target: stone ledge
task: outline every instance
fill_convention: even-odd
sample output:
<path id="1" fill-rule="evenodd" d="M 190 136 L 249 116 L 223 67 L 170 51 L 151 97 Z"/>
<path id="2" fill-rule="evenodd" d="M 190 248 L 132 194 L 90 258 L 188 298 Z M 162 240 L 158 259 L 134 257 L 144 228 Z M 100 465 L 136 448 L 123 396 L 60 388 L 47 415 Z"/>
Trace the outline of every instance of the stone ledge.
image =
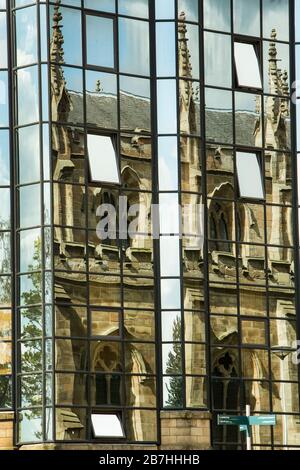
<path id="1" fill-rule="evenodd" d="M 183 410 L 185 411 L 161 411 L 160 416 L 161 420 L 179 419 L 196 420 L 211 420 L 212 416 L 210 412 L 206 411 L 189 411 Z"/>
<path id="2" fill-rule="evenodd" d="M 115 445 L 93 444 L 73 444 L 71 442 L 69 443 L 57 444 L 59 443 L 48 444 L 24 445 L 19 448 L 20 451 L 29 451 L 33 450 L 42 451 L 52 450 L 56 451 L 63 450 L 88 451 L 99 451 L 97 452 L 106 451 L 136 451 L 140 450 L 153 451 L 157 451 L 159 447 L 151 445 L 147 446 L 142 444 L 140 445 Z"/>
<path id="3" fill-rule="evenodd" d="M 13 412 L 0 412 L 0 422 L 7 421 L 14 421 L 15 413 Z"/>

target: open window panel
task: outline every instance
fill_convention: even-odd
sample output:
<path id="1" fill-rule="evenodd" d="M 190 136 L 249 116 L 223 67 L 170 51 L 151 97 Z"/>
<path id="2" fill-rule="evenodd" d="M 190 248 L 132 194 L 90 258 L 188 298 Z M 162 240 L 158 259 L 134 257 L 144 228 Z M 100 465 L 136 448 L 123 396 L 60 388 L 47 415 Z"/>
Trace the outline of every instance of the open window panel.
<path id="1" fill-rule="evenodd" d="M 238 151 L 236 155 L 237 171 L 238 182 L 239 190 L 239 194 L 241 198 L 255 199 L 262 200 L 265 198 L 260 157 L 257 153 L 253 152 L 246 152 Z"/>
<path id="2" fill-rule="evenodd" d="M 118 163 L 118 160 L 114 143 L 114 136 L 94 134 L 88 134 L 87 138 L 88 154 L 91 183 L 100 183 L 116 185 L 120 185 L 120 175 Z"/>
<path id="3" fill-rule="evenodd" d="M 234 55 L 236 75 L 237 85 L 238 88 L 248 88 L 262 90 L 262 80 L 260 63 L 259 58 L 257 54 L 255 44 L 236 41 L 234 43 Z"/>
<path id="4" fill-rule="evenodd" d="M 91 416 L 92 424 L 93 434 L 96 439 L 125 439 L 126 436 L 125 433 L 121 417 L 121 415 L 117 413 L 97 413 L 93 412 Z"/>

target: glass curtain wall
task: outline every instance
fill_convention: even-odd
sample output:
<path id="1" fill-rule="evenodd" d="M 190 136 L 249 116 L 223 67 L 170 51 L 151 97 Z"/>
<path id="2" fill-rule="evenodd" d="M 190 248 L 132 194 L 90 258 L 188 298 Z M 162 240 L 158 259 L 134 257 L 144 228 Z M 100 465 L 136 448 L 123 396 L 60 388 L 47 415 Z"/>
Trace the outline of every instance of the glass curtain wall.
<path id="1" fill-rule="evenodd" d="M 298 421 L 299 403 L 298 373 L 293 353 L 297 340 L 294 272 L 295 257 L 293 189 L 294 167 L 291 138 L 290 90 L 293 79 L 290 69 L 291 38 L 289 28 L 291 13 L 289 1 L 204 0 L 204 45 L 207 197 L 209 290 L 211 386 L 213 417 L 213 442 L 216 449 L 234 449 L 242 447 L 245 437 L 236 427 L 217 426 L 217 415 L 221 413 L 244 414 L 246 404 L 250 404 L 252 414 L 276 413 L 277 420 L 276 427 L 253 427 L 253 444 L 255 449 L 296 447 L 299 437 Z M 238 52 L 243 47 L 244 60 Z"/>
<path id="2" fill-rule="evenodd" d="M 11 233 L 12 227 L 11 218 L 11 191 L 10 187 L 11 181 L 11 154 L 9 124 L 10 126 L 10 113 L 9 98 L 8 51 L 7 43 L 8 33 L 8 16 L 6 8 L 6 1 L 2 0 L 0 3 L 0 46 L 1 50 L 0 61 L 0 196 L 1 204 L 0 227 L 0 410 L 7 410 L 12 408 L 12 326 L 12 264 L 11 260 L 12 254 L 12 237 Z"/>
<path id="3" fill-rule="evenodd" d="M 52 410 L 47 407 L 52 405 L 52 288 L 52 259 L 50 177 L 49 142 L 48 56 L 47 13 L 46 5 L 42 2 L 37 2 L 16 0 L 11 12 L 15 42 L 15 48 L 13 56 L 13 79 L 15 94 L 14 133 L 16 204 L 16 235 L 17 257 L 15 282 L 17 315 L 16 322 L 17 350 L 17 404 L 19 428 L 17 438 L 18 442 L 36 442 L 52 439 Z"/>

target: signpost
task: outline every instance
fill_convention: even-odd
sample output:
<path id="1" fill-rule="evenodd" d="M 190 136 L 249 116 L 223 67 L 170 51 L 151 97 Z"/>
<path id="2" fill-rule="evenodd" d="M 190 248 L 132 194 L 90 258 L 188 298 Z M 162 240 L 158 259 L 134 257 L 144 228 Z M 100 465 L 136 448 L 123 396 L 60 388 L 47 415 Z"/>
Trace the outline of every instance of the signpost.
<path id="1" fill-rule="evenodd" d="M 247 405 L 246 410 L 246 416 L 219 415 L 218 416 L 218 425 L 226 425 L 239 426 L 240 432 L 246 432 L 247 444 L 247 450 L 251 450 L 252 445 L 251 438 L 251 426 L 276 426 L 276 415 L 256 416 L 251 416 L 251 412 L 249 404 Z"/>

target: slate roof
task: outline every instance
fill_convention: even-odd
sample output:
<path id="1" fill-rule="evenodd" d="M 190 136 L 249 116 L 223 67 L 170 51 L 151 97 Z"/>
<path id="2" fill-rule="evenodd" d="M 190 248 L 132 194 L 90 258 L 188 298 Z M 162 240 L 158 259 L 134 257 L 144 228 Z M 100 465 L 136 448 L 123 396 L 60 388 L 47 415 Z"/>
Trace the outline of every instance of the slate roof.
<path id="1" fill-rule="evenodd" d="M 111 129 L 118 127 L 117 118 L 117 100 L 115 96 L 111 95 L 90 94 L 85 95 L 87 96 L 87 120 L 89 125 L 96 125 Z M 121 94 L 122 129 L 133 130 L 138 128 L 150 131 L 150 101 L 145 98 L 135 96 L 127 94 Z M 232 144 L 232 113 L 228 110 L 207 109 L 206 112 L 206 136 L 207 140 Z M 257 116 L 253 113 L 241 112 L 236 114 L 236 132 L 237 136 L 247 135 L 248 144 L 254 147 L 255 143 L 254 133 Z M 82 112 L 83 108 L 82 95 L 72 92 L 68 92 L 71 99 L 72 107 L 68 117 L 68 122 L 75 124 L 82 124 Z M 196 111 L 197 129 L 200 125 L 200 121 L 199 104 L 196 104 Z M 288 118 L 287 121 L 287 140 L 289 143 L 290 126 Z"/>

